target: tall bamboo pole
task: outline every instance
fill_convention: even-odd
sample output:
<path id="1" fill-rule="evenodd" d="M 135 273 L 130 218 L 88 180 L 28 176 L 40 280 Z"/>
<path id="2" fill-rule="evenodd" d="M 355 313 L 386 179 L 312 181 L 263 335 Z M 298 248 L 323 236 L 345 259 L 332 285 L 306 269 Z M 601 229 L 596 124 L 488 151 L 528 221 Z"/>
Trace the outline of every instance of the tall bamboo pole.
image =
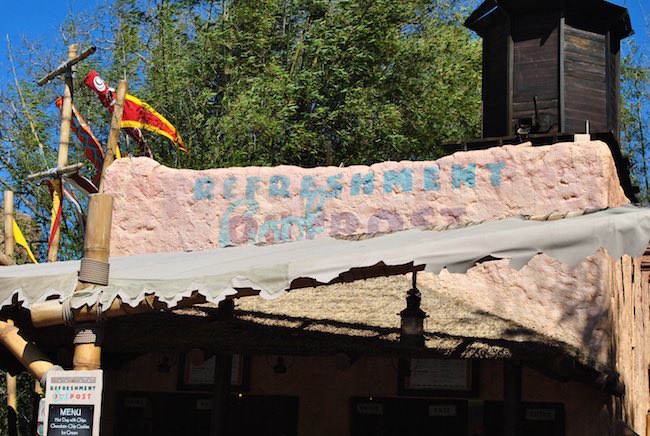
<path id="1" fill-rule="evenodd" d="M 6 375 L 7 409 L 7 427 L 9 436 L 18 436 L 17 409 L 17 381 L 16 376 L 12 376 L 8 371 Z M 9 319 L 6 324 L 13 326 L 13 322 Z"/>
<path id="2" fill-rule="evenodd" d="M 123 113 L 124 102 L 128 86 L 126 80 L 121 80 L 118 86 L 107 147 L 107 151 L 102 170 L 102 175 L 98 194 L 94 194 L 90 198 L 84 246 L 84 253 L 77 291 L 81 290 L 87 287 L 89 283 L 99 283 L 103 280 L 107 280 L 108 270 L 110 235 L 112 219 L 112 196 L 103 193 L 105 172 L 108 166 L 113 162 L 120 131 L 120 124 Z M 76 340 L 73 361 L 74 370 L 86 370 L 99 369 L 101 365 L 101 339 L 81 341 Z M 96 325 L 91 325 L 85 330 L 93 337 L 99 338 L 100 330 Z M 84 264 L 90 266 L 87 272 Z"/>
<path id="3" fill-rule="evenodd" d="M 14 193 L 8 190 L 4 192 L 3 206 L 4 214 L 4 231 L 5 253 L 8 257 L 12 258 L 14 254 L 15 244 L 13 229 L 14 211 Z M 8 434 L 11 436 L 17 435 L 17 404 L 16 377 L 6 372 L 6 379 L 7 401 L 7 422 Z M 13 321 L 9 320 L 6 322 L 13 326 Z"/>
<path id="4" fill-rule="evenodd" d="M 73 85 L 72 71 L 70 67 L 65 73 L 65 83 L 61 115 L 62 113 L 58 154 L 57 165 L 60 168 L 66 166 L 68 161 L 68 151 L 70 138 L 72 109 Z M 51 236 L 52 243 L 48 252 L 48 262 L 54 262 L 57 260 L 60 240 L 60 225 Z M 77 58 L 78 48 L 78 44 L 71 44 L 68 48 L 68 61 Z M 62 200 L 62 191 L 61 187 L 56 185 L 57 192 L 53 195 L 58 195 L 60 203 Z M 62 208 L 62 203 L 58 206 Z"/>
<path id="5" fill-rule="evenodd" d="M 0 343 L 4 345 L 37 380 L 41 380 L 45 375 L 54 365 L 32 342 L 29 342 L 19 334 L 18 328 L 11 323 L 0 321 Z"/>
<path id="6" fill-rule="evenodd" d="M 128 82 L 125 80 L 121 80 L 118 84 L 115 106 L 113 112 L 107 145 L 106 155 L 104 160 L 100 182 L 99 191 L 101 193 L 103 192 L 105 177 L 105 173 L 107 169 L 114 161 L 120 132 L 120 125 L 123 114 L 125 97 L 128 90 Z"/>
<path id="7" fill-rule="evenodd" d="M 15 246 L 15 242 L 13 230 L 14 210 L 14 192 L 6 190 L 4 193 L 3 207 L 4 211 L 4 227 L 5 249 L 5 254 L 10 257 L 14 256 Z"/>

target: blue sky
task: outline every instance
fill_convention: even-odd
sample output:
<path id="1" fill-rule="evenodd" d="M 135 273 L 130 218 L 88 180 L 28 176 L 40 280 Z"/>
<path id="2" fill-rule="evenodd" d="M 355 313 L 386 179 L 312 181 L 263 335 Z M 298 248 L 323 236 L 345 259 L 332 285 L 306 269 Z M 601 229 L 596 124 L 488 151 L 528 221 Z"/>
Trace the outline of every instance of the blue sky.
<path id="1" fill-rule="evenodd" d="M 105 0 L 4 0 L 2 7 L 2 16 L 0 20 L 0 89 L 5 86 L 6 80 L 11 80 L 9 65 L 7 58 L 7 45 L 5 35 L 8 34 L 14 48 L 14 55 L 18 51 L 23 37 L 32 40 L 53 44 L 54 49 L 61 49 L 61 60 L 65 58 L 66 47 L 56 47 L 54 44 L 60 44 L 59 27 L 68 14 L 89 14 L 102 13 L 101 5 L 105 4 Z M 644 48 L 646 53 L 650 52 L 650 23 L 644 22 L 644 17 L 650 18 L 650 0 L 613 0 L 614 3 L 628 7 L 630 12 L 635 33 L 633 37 Z"/>

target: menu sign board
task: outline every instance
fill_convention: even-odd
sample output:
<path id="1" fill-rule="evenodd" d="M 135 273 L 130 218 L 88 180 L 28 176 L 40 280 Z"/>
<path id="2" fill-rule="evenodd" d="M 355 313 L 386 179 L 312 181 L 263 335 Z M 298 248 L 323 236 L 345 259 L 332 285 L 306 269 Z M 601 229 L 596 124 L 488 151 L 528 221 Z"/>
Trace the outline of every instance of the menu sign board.
<path id="1" fill-rule="evenodd" d="M 447 396 L 474 396 L 478 394 L 478 380 L 477 366 L 469 359 L 447 359 L 413 358 L 400 360 L 399 392 L 403 395 Z"/>
<path id="2" fill-rule="evenodd" d="M 47 379 L 45 400 L 46 404 L 45 429 L 45 436 L 99 436 L 99 427 L 101 412 L 101 403 L 103 374 L 101 370 L 94 370 L 90 371 L 50 371 L 47 375 Z"/>

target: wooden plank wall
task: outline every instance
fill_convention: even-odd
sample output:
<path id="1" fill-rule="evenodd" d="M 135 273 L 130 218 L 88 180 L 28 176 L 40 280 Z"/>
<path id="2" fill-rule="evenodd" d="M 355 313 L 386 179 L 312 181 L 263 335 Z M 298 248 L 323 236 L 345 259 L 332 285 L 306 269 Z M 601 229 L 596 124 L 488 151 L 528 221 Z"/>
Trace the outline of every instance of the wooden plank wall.
<path id="1" fill-rule="evenodd" d="M 493 137 L 510 136 L 508 113 L 509 98 L 508 93 L 509 86 L 508 75 L 508 55 L 509 23 L 505 20 L 495 25 L 483 39 L 483 80 L 482 87 L 483 109 L 483 137 Z"/>
<path id="2" fill-rule="evenodd" d="M 585 120 L 589 119 L 591 132 L 605 132 L 609 130 L 607 116 L 608 112 L 607 103 L 608 88 L 607 83 L 607 36 L 575 28 L 569 25 L 565 25 L 565 77 L 566 125 L 565 132 L 574 133 L 585 133 Z"/>
<path id="3" fill-rule="evenodd" d="M 607 60 L 608 64 L 608 75 L 607 79 L 609 83 L 608 90 L 608 124 L 616 139 L 619 139 L 619 120 L 620 110 L 619 106 L 620 96 L 620 41 L 616 38 L 610 35 L 609 40 L 609 55 Z"/>
<path id="4" fill-rule="evenodd" d="M 611 292 L 611 318 L 612 324 L 611 347 L 612 365 L 619 374 L 626 388 L 625 394 L 622 398 L 613 400 L 614 419 L 623 419 L 637 434 L 646 435 L 646 414 L 650 406 L 650 397 L 648 371 L 650 360 L 650 342 L 648 338 L 650 323 L 650 300 L 648 296 L 650 275 L 650 252 L 641 258 L 631 258 L 627 256 L 610 262 L 609 285 Z"/>
<path id="5" fill-rule="evenodd" d="M 513 25 L 512 34 L 514 46 L 514 52 L 513 103 L 512 118 L 513 125 L 518 119 L 535 116 L 533 98 L 537 96 L 539 113 L 549 115 L 553 121 L 550 132 L 557 132 L 559 115 L 559 26 L 560 18 L 557 13 L 550 13 L 543 15 L 539 14 L 519 16 Z"/>

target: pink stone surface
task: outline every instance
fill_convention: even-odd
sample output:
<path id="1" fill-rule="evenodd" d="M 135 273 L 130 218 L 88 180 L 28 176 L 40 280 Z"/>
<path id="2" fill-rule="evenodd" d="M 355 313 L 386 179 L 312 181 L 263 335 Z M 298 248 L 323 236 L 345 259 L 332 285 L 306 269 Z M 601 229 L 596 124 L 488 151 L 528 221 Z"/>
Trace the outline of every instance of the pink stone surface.
<path id="1" fill-rule="evenodd" d="M 522 145 L 459 153 L 429 162 L 386 162 L 370 166 L 303 168 L 289 166 L 213 169 L 200 171 L 170 169 L 146 158 L 121 159 L 107 170 L 106 191 L 115 197 L 111 249 L 112 255 L 198 250 L 253 243 L 275 243 L 290 240 L 393 231 L 415 227 L 429 227 L 497 219 L 520 214 L 532 215 L 618 206 L 628 202 L 620 188 L 609 150 L 603 142 L 592 141 L 578 144 L 566 143 L 540 147 Z M 362 183 L 367 178 L 374 183 Z"/>
<path id="2" fill-rule="evenodd" d="M 602 142 L 591 141 L 539 147 L 522 145 L 459 153 L 431 162 L 385 162 L 368 167 L 326 168 L 304 169 L 291 166 L 214 169 L 199 171 L 169 169 L 147 158 L 123 159 L 114 163 L 107 172 L 106 191 L 115 198 L 111 247 L 111 255 L 119 255 L 211 249 L 231 245 L 324 237 L 339 234 L 352 235 L 498 219 L 518 215 L 535 215 L 619 206 L 628 203 L 620 186 L 608 147 Z M 521 270 L 512 270 L 507 260 L 483 263 L 462 274 L 422 275 L 422 280 L 431 288 L 552 338 L 574 346 L 593 357 L 605 362 L 610 328 L 608 319 L 610 294 L 603 281 L 607 273 L 606 255 L 599 252 L 574 269 L 544 255 L 537 256 Z M 373 185 L 360 183 L 368 173 L 373 175 Z"/>
<path id="3" fill-rule="evenodd" d="M 610 259 L 606 253 L 600 251 L 573 268 L 543 254 L 536 256 L 520 270 L 511 269 L 508 259 L 482 263 L 462 274 L 454 274 L 444 271 L 440 274 L 418 274 L 418 280 L 422 282 L 423 299 L 427 297 L 425 289 L 431 289 L 520 325 L 555 340 L 572 346 L 581 351 L 583 358 L 587 357 L 595 359 L 603 363 L 607 362 L 611 335 L 611 327 L 609 315 L 610 303 L 610 293 L 606 285 L 606 273 Z M 520 335 L 514 330 L 511 336 L 505 339 L 517 341 Z"/>

